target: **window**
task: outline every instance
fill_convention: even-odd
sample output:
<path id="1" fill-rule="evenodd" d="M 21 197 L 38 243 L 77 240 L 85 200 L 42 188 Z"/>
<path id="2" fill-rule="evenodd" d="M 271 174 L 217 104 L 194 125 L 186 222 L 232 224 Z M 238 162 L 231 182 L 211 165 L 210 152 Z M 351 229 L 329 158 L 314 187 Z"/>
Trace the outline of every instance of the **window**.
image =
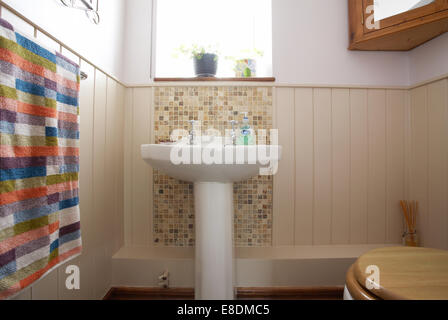
<path id="1" fill-rule="evenodd" d="M 218 64 L 217 77 L 236 77 L 234 69 L 237 59 L 245 59 L 254 58 L 256 62 L 256 77 L 263 77 L 272 76 L 272 17 L 271 0 L 158 0 L 156 5 L 155 40 L 155 77 L 195 77 L 193 63 L 191 56 L 180 53 L 179 47 L 203 46 L 218 50 Z"/>

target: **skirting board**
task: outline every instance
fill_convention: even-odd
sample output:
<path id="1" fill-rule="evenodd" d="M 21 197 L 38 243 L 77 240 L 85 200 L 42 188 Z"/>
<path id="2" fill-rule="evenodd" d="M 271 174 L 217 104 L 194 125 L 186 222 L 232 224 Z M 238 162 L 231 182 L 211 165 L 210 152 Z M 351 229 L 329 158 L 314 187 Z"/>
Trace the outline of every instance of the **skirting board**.
<path id="1" fill-rule="evenodd" d="M 236 278 L 238 287 L 316 287 L 343 286 L 345 282 L 345 275 L 351 264 L 355 262 L 356 258 L 346 258 L 336 259 L 236 259 Z M 194 288 L 194 259 L 112 259 L 113 272 L 112 287 L 158 287 L 158 278 L 165 270 L 169 271 L 169 282 L 171 287 L 182 288 Z"/>
<path id="2" fill-rule="evenodd" d="M 255 288 L 245 287 L 237 288 L 237 299 L 242 300 L 329 300 L 341 300 L 343 297 L 343 286 L 335 286 L 333 287 L 277 287 Z M 194 289 L 190 288 L 170 288 L 166 289 L 158 288 L 115 287 L 112 287 L 103 300 L 190 300 L 194 299 Z"/>

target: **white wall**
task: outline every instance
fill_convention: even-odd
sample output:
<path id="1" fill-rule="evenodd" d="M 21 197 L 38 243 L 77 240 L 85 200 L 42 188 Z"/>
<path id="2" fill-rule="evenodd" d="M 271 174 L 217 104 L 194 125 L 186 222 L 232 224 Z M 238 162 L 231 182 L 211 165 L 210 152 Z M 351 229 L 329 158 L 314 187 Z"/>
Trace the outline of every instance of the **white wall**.
<path id="1" fill-rule="evenodd" d="M 346 0 L 273 0 L 273 61 L 274 73 L 278 82 L 285 83 L 325 85 L 352 85 L 391 86 L 410 85 L 448 73 L 448 59 L 444 56 L 448 49 L 448 33 L 409 52 L 359 52 L 347 50 L 348 42 L 348 9 Z M 58 0 L 4 0 L 9 4 L 106 71 L 126 83 L 133 84 L 150 84 L 152 0 L 116 0 L 100 1 L 101 23 L 97 26 L 89 22 L 83 12 L 64 8 Z M 4 12 L 3 17 L 7 19 L 14 17 Z"/>
<path id="2" fill-rule="evenodd" d="M 399 52 L 357 52 L 347 50 L 348 44 L 348 0 L 273 0 L 273 58 L 274 74 L 279 82 L 306 84 L 323 84 L 340 85 L 340 84 L 381 86 L 386 85 L 409 85 L 408 53 Z"/>
<path id="3" fill-rule="evenodd" d="M 126 0 L 125 32 L 124 43 L 125 50 L 123 64 L 123 80 L 125 83 L 140 84 L 145 84 L 150 81 L 151 71 L 151 49 L 152 5 L 152 0 Z"/>
<path id="4" fill-rule="evenodd" d="M 338 85 L 342 84 L 382 86 L 389 85 L 409 85 L 408 53 L 398 52 L 355 52 L 347 50 L 348 42 L 348 9 L 346 0 L 273 0 L 273 62 L 274 74 L 279 82 L 283 83 L 306 84 L 325 84 Z M 123 61 L 125 82 L 131 84 L 140 84 L 149 83 L 151 48 L 150 43 L 152 14 L 150 0 L 132 0 L 126 2 L 127 10 L 126 23 L 126 53 Z"/>
<path id="5" fill-rule="evenodd" d="M 410 84 L 416 84 L 448 73 L 448 60 L 447 56 L 448 52 L 448 32 L 420 46 L 409 52 L 410 60 Z"/>
<path id="6" fill-rule="evenodd" d="M 60 40 L 68 45 L 96 65 L 112 75 L 122 79 L 122 66 L 123 54 L 125 47 L 123 44 L 123 37 L 125 6 L 125 0 L 103 0 L 99 2 L 99 9 L 101 17 L 101 22 L 98 26 L 89 21 L 84 12 L 78 10 L 65 8 L 58 0 L 5 0 L 5 2 Z M 14 18 L 6 13 L 2 15 L 7 21 Z M 18 26 L 18 28 L 31 30 L 26 26 Z M 17 26 L 17 22 L 12 24 Z"/>
<path id="7" fill-rule="evenodd" d="M 328 85 L 407 86 L 448 73 L 448 60 L 445 55 L 448 50 L 448 34 L 443 35 L 409 52 L 367 52 L 347 50 L 348 44 L 348 9 L 346 0 L 273 0 L 273 70 L 278 82 L 282 83 Z M 126 84 L 149 84 L 150 80 L 152 0 L 127 0 L 126 4 L 125 31 L 125 51 L 123 63 L 123 79 Z"/>

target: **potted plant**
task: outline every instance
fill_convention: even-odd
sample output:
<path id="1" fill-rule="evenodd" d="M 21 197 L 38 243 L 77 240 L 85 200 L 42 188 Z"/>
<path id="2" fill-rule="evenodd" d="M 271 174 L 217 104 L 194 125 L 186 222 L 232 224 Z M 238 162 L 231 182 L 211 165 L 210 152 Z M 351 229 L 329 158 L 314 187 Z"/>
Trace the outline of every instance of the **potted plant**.
<path id="1" fill-rule="evenodd" d="M 256 77 L 256 73 L 257 69 L 256 59 L 263 56 L 265 54 L 261 50 L 255 49 L 250 49 L 242 50 L 239 57 L 227 57 L 232 60 L 233 60 L 235 64 L 234 68 L 235 76 L 239 78 L 246 77 Z"/>
<path id="2" fill-rule="evenodd" d="M 178 49 L 179 52 L 192 58 L 194 65 L 194 70 L 197 77 L 213 77 L 217 74 L 218 60 L 218 51 L 216 47 L 209 46 L 205 47 L 206 46 L 192 45 L 190 48 L 183 45 Z"/>

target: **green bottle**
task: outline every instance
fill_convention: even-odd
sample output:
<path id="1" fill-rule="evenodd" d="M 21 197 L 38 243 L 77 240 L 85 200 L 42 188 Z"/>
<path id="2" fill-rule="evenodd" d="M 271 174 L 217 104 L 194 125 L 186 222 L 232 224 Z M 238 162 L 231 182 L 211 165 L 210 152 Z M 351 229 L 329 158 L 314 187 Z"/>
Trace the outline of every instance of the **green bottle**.
<path id="1" fill-rule="evenodd" d="M 237 144 L 240 145 L 254 145 L 255 143 L 253 135 L 253 132 L 249 124 L 249 120 L 246 112 L 245 111 L 244 116 L 240 130 L 240 134 L 237 140 Z"/>

